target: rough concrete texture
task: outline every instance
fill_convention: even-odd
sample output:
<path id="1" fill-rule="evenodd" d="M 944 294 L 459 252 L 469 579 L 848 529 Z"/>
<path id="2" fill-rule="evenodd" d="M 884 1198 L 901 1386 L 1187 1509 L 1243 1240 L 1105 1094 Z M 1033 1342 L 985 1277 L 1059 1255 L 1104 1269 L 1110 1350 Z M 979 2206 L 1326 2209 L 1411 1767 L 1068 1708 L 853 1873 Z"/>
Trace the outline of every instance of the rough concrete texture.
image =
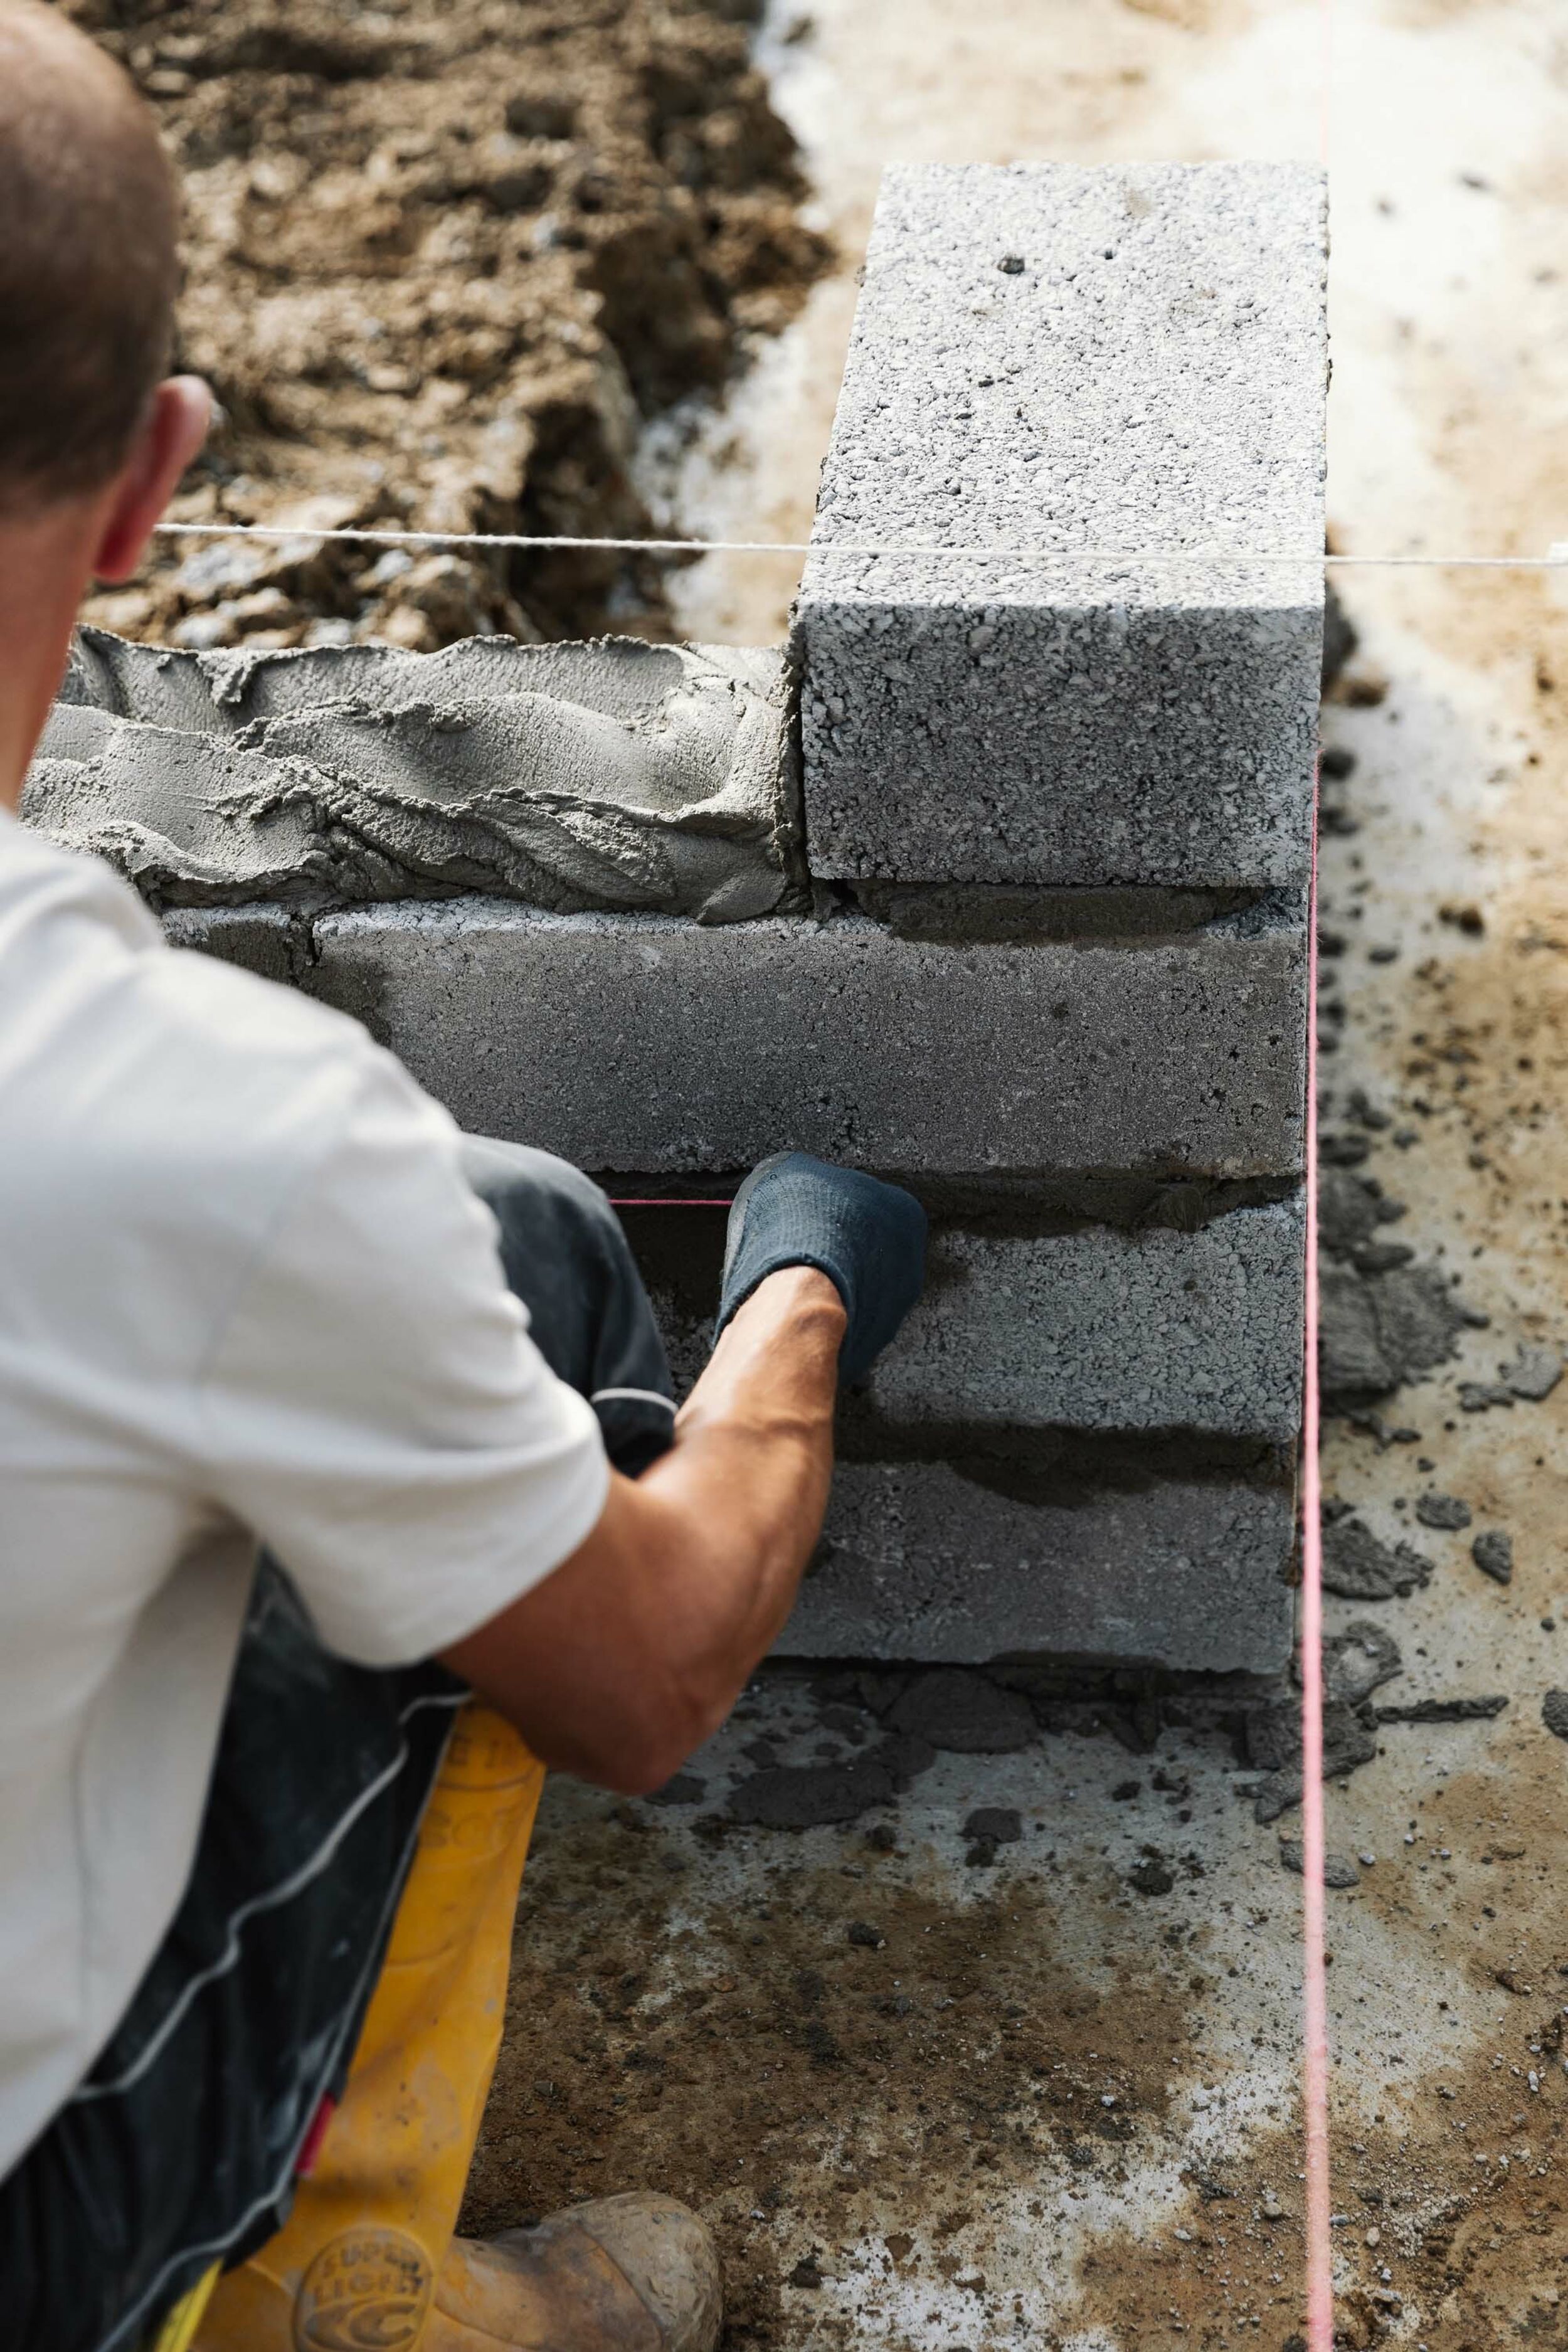
<path id="1" fill-rule="evenodd" d="M 70 845 L 109 856 L 155 904 L 361 901 L 481 889 L 557 909 L 640 908 L 724 923 L 775 908 L 791 885 L 796 832 L 786 667 L 777 653 L 650 646 L 630 640 L 533 646 L 489 637 L 423 656 L 380 646 L 180 654 L 84 631 L 25 793 L 23 816 Z"/>
<path id="2" fill-rule="evenodd" d="M 1306 873 L 1322 619 L 1325 198 L 1321 175 L 1302 164 L 896 166 L 885 173 L 797 614 L 809 856 L 818 874 L 966 882 L 1296 884 Z M 892 543 L 943 551 L 910 556 L 835 551 Z M 1300 562 L 1222 561 L 1227 550 Z M 1202 561 L 1132 562 L 1153 551 Z"/>
<path id="3" fill-rule="evenodd" d="M 1281 1204 L 1238 1210 L 1191 1234 L 1163 1231 L 1123 1234 L 1102 1228 L 1040 1238 L 997 1238 L 947 1230 L 932 1246 L 927 1293 L 871 1378 L 871 1399 L 880 1413 L 897 1422 L 1122 1429 L 1174 1428 L 1291 1441 L 1300 1423 L 1304 1214 L 1300 1198 Z"/>
<path id="4" fill-rule="evenodd" d="M 314 922 L 312 989 L 364 1019 L 467 1128 L 531 1140 L 591 1170 L 736 1171 L 783 1147 L 908 1174 L 1110 1170 L 1192 1171 L 1237 1177 L 1295 1172 L 1300 1162 L 1304 959 L 1300 908 L 1143 949 L 943 945 L 897 940 L 862 916 L 706 929 L 662 917 L 554 916 L 477 898 L 344 912 Z"/>
<path id="5" fill-rule="evenodd" d="M 952 1451 L 956 1433 L 1008 1431 L 1183 1432 L 1292 1444 L 1300 1428 L 1304 1221 L 1300 1194 L 1280 1203 L 1230 1210 L 1192 1233 L 1162 1227 L 1121 1231 L 1098 1223 L 1069 1232 L 992 1234 L 938 1222 L 931 1234 L 926 1292 L 877 1368 L 854 1414 L 931 1453 Z M 693 1384 L 710 1353 L 719 1282 L 713 1234 L 702 1234 L 688 1267 L 675 1267 L 674 1255 L 702 1215 L 701 1212 L 633 1213 L 628 1223 L 681 1391 Z M 647 1248 L 650 1223 L 658 1239 L 657 1256 Z"/>
<path id="6" fill-rule="evenodd" d="M 1287 1491 L 1227 1484 L 1150 1484 L 1143 1491 L 1107 1491 L 1073 1506 L 1031 1503 L 976 1482 L 946 1463 L 842 1463 L 837 1474 L 819 1567 L 808 1579 L 779 1645 L 784 1654 L 975 1662 L 1030 1651 L 1159 1662 L 1169 1667 L 1215 1672 L 1279 1670 L 1289 1659 L 1292 1623 L 1293 1505 Z"/>

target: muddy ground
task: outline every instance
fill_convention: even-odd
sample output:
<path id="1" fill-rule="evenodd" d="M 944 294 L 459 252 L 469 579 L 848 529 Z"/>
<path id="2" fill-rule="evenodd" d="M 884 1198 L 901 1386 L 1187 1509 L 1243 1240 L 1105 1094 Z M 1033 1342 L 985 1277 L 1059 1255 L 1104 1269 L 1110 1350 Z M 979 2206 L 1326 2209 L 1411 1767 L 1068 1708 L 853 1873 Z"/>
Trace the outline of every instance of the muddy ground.
<path id="1" fill-rule="evenodd" d="M 181 520 L 299 525 L 299 541 L 271 549 L 205 540 L 168 541 L 142 581 L 94 601 L 89 615 L 128 635 L 197 646 L 384 639 L 418 651 L 494 628 L 522 637 L 668 632 L 662 572 L 637 557 L 477 557 L 323 546 L 312 530 L 346 526 L 639 536 L 649 525 L 629 470 L 645 422 L 684 394 L 719 387 L 757 341 L 787 321 L 825 258 L 824 240 L 800 224 L 795 146 L 751 63 L 744 0 L 63 0 L 127 66 L 158 113 L 187 191 L 187 280 L 178 358 L 217 389 L 225 422 L 175 510 Z"/>

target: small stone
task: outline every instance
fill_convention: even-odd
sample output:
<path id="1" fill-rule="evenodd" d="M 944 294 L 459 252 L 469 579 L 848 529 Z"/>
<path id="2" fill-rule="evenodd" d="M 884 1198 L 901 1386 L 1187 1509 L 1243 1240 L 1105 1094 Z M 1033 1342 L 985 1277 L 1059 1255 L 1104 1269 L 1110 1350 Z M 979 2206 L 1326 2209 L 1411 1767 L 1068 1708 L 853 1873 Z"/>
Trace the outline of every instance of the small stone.
<path id="1" fill-rule="evenodd" d="M 1510 1537 L 1503 1530 L 1483 1530 L 1474 1538 L 1471 1549 L 1473 1559 L 1478 1569 L 1500 1585 L 1507 1586 L 1511 1580 L 1513 1570 L 1513 1549 Z"/>
<path id="2" fill-rule="evenodd" d="M 1470 1526 L 1472 1516 L 1470 1506 L 1460 1498 L 1429 1492 L 1417 1498 L 1415 1508 L 1417 1520 L 1426 1528 L 1447 1531 L 1459 1531 Z"/>
<path id="3" fill-rule="evenodd" d="M 1128 1883 L 1136 1892 L 1146 1897 L 1163 1895 L 1171 1892 L 1175 1883 L 1173 1875 L 1163 1861 L 1155 1857 L 1147 1857 L 1133 1867 L 1128 1875 Z"/>
<path id="4" fill-rule="evenodd" d="M 1360 1874 L 1353 1857 L 1326 1852 L 1324 1858 L 1324 1884 L 1328 1888 L 1347 1889 L 1358 1885 Z M 1301 1842 L 1294 1840 L 1280 1840 L 1279 1855 L 1282 1867 L 1299 1876 L 1304 1872 L 1304 1851 Z"/>
<path id="5" fill-rule="evenodd" d="M 1012 275 L 1022 274 L 1026 266 L 1024 257 L 1015 254 L 1008 254 L 1000 257 L 997 263 L 998 269 L 1004 274 Z"/>
<path id="6" fill-rule="evenodd" d="M 1273 2221 L 1282 2218 L 1283 2209 L 1276 2194 L 1269 2189 L 1263 2192 L 1260 2201 L 1260 2210 L 1264 2218 Z"/>
<path id="7" fill-rule="evenodd" d="M 1542 1701 L 1542 1718 L 1546 1728 L 1560 1739 L 1568 1740 L 1568 1690 L 1554 1688 L 1547 1692 Z"/>
<path id="8" fill-rule="evenodd" d="M 1533 1402 L 1542 1401 L 1552 1391 L 1563 1374 L 1563 1366 L 1561 1355 L 1554 1349 L 1521 1345 L 1512 1364 L 1502 1368 L 1501 1378 L 1516 1396 Z"/>
<path id="9" fill-rule="evenodd" d="M 847 1931 L 848 1942 L 853 1946 L 872 1949 L 880 1949 L 885 1948 L 886 1939 L 873 1926 L 862 1921 L 854 1921 L 849 1924 Z"/>
<path id="10" fill-rule="evenodd" d="M 1024 1833 L 1019 1811 L 1012 1808 L 981 1807 L 971 1812 L 963 1825 L 963 1835 L 972 1839 L 988 1839 L 998 1843 L 1008 1843 L 1019 1841 Z"/>
<path id="11" fill-rule="evenodd" d="M 1368 2248 L 1375 2248 L 1381 2243 L 1381 2231 L 1374 2225 L 1367 2230 L 1364 2238 L 1364 2242 Z"/>
<path id="12" fill-rule="evenodd" d="M 1511 1409 L 1516 1400 L 1514 1391 L 1503 1385 L 1463 1381 L 1458 1384 L 1458 1392 L 1462 1411 L 1468 1414 L 1497 1408 Z"/>
<path id="13" fill-rule="evenodd" d="M 823 2283 L 822 2274 L 814 2259 L 806 2258 L 798 2262 L 789 2274 L 787 2283 L 794 2287 L 807 2291 L 819 2290 Z"/>

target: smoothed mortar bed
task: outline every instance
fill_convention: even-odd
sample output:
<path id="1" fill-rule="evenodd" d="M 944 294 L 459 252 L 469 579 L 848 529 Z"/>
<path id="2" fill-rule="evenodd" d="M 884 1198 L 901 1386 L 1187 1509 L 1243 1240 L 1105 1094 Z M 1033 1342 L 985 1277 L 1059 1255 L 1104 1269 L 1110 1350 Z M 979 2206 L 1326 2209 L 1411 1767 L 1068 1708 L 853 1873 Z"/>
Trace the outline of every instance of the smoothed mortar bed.
<path id="1" fill-rule="evenodd" d="M 175 653 L 84 629 L 24 793 L 23 816 L 69 846 L 106 856 L 157 906 L 325 905 L 484 889 L 561 911 L 649 908 L 714 922 L 768 913 L 803 887 L 790 742 L 788 668 L 779 655 L 727 648 L 652 646 L 628 638 L 538 647 L 479 637 L 427 656 L 381 647 Z"/>

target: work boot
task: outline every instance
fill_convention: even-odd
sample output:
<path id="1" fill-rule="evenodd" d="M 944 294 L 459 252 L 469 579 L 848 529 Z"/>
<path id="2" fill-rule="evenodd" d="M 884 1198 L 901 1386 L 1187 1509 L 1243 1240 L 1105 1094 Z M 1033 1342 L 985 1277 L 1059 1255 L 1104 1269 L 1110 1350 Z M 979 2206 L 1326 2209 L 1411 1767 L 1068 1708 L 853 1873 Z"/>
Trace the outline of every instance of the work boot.
<path id="1" fill-rule="evenodd" d="M 714 2352 L 722 2319 L 718 2259 L 710 2233 L 698 2216 L 667 2195 L 637 2191 L 559 2211 L 532 2229 L 509 2231 L 489 2241 L 454 2240 L 438 2279 L 417 2352 Z"/>

